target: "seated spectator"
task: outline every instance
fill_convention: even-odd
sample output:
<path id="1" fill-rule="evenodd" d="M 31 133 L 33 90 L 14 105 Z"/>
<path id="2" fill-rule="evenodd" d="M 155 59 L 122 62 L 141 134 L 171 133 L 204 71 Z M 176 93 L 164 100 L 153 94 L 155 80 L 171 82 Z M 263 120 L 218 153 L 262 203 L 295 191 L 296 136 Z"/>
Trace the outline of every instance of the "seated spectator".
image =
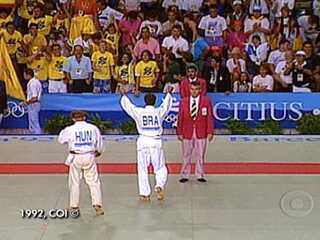
<path id="1" fill-rule="evenodd" d="M 262 15 L 268 15 L 269 13 L 269 1 L 265 0 L 260 0 L 258 1 L 254 0 L 250 0 L 249 3 L 249 14 L 252 15 L 253 15 L 256 9 L 259 8 Z"/>
<path id="2" fill-rule="evenodd" d="M 277 84 L 275 84 L 276 90 L 278 92 L 292 92 L 292 72 L 291 70 L 294 63 L 294 54 L 292 50 L 287 50 L 285 53 L 285 60 L 282 61 L 277 64 L 275 70 L 274 80 L 275 80 Z"/>
<path id="3" fill-rule="evenodd" d="M 117 85 L 116 92 L 119 93 L 121 88 L 125 90 L 128 93 L 134 93 L 135 91 L 135 86 L 134 69 L 134 65 L 133 63 L 131 54 L 127 53 L 123 53 L 120 58 L 118 63 L 115 69 L 115 77 L 114 77 L 117 82 Z"/>
<path id="4" fill-rule="evenodd" d="M 203 0 L 192 0 L 184 1 L 182 0 L 183 4 L 182 9 L 183 10 L 186 12 L 190 12 L 194 15 L 197 16 L 200 12 L 201 7 L 203 2 Z"/>
<path id="5" fill-rule="evenodd" d="M 249 18 L 246 19 L 244 23 L 244 32 L 249 35 L 249 42 L 251 42 L 253 37 L 258 35 L 260 37 L 260 41 L 263 43 L 267 41 L 267 36 L 271 33 L 270 28 L 270 23 L 268 19 L 262 15 L 262 11 L 261 7 L 257 5 L 253 9 L 253 15 Z"/>
<path id="6" fill-rule="evenodd" d="M 111 93 L 111 79 L 114 74 L 114 68 L 115 66 L 113 56 L 110 52 L 107 51 L 107 42 L 105 41 L 100 41 L 99 48 L 99 50 L 93 53 L 91 58 L 92 62 L 93 74 L 93 93 Z"/>
<path id="7" fill-rule="evenodd" d="M 168 15 L 168 19 L 167 21 L 163 23 L 162 27 L 163 35 L 166 36 L 171 35 L 172 29 L 175 25 L 180 25 L 182 30 L 183 30 L 183 26 L 182 22 L 181 22 L 177 20 L 177 16 L 176 12 L 173 11 L 169 11 L 167 17 Z"/>
<path id="8" fill-rule="evenodd" d="M 180 94 L 181 98 L 188 97 L 190 96 L 190 86 L 191 82 L 199 82 L 201 87 L 201 95 L 206 95 L 207 91 L 206 81 L 203 79 L 198 77 L 198 70 L 195 64 L 189 64 L 186 69 L 187 75 L 186 79 L 182 80 L 181 84 L 180 85 Z"/>
<path id="9" fill-rule="evenodd" d="M 262 64 L 264 65 L 261 65 L 259 70 L 260 72 L 260 74 L 254 77 L 253 80 L 253 91 L 257 93 L 264 92 L 271 92 L 273 91 L 274 81 L 272 76 L 270 75 L 269 74 L 269 68 L 267 64 Z"/>
<path id="10" fill-rule="evenodd" d="M 320 31 L 319 24 L 319 17 L 315 15 L 303 15 L 298 18 L 298 22 L 299 26 L 303 29 L 304 36 L 306 41 L 307 40 L 311 41 L 314 43 Z"/>
<path id="11" fill-rule="evenodd" d="M 320 0 L 313 0 L 312 6 L 313 12 L 313 14 L 319 17 L 320 17 Z"/>
<path id="12" fill-rule="evenodd" d="M 198 28 L 199 28 L 204 31 L 204 35 L 207 42 L 209 46 L 213 46 L 223 47 L 227 34 L 227 26 L 226 21 L 224 17 L 218 15 L 218 12 L 217 5 L 211 5 L 210 8 L 210 15 L 205 16 L 201 18 Z"/>
<path id="13" fill-rule="evenodd" d="M 157 65 L 156 61 L 152 60 L 152 55 L 150 51 L 146 50 L 145 49 L 142 53 L 141 58 L 142 60 L 138 62 L 138 63 L 135 68 L 136 86 L 136 91 L 139 92 L 152 92 L 157 91 L 157 82 L 159 78 L 159 74 L 160 70 Z"/>
<path id="14" fill-rule="evenodd" d="M 248 69 L 248 73 L 254 76 L 259 72 L 259 68 L 267 59 L 269 48 L 269 46 L 267 42 L 263 43 L 262 44 L 260 38 L 258 35 L 254 35 L 252 39 L 252 43 L 247 44 L 246 48 L 246 52 L 249 59 L 249 61 L 247 64 Z"/>
<path id="15" fill-rule="evenodd" d="M 307 41 L 303 43 L 303 50 L 305 53 L 306 54 L 305 59 L 307 64 L 310 68 L 312 71 L 312 77 L 314 82 L 313 83 L 314 87 L 314 91 L 319 92 L 320 90 L 320 56 L 315 54 L 314 47 L 314 46 L 311 41 Z"/>
<path id="16" fill-rule="evenodd" d="M 233 47 L 231 54 L 231 58 L 227 60 L 226 65 L 227 68 L 231 76 L 231 79 L 238 79 L 238 76 L 239 78 L 241 72 L 245 72 L 246 70 L 246 63 L 244 59 L 242 59 L 241 55 L 241 51 L 239 48 L 235 47 L 234 49 Z"/>
<path id="17" fill-rule="evenodd" d="M 68 92 L 75 93 L 93 92 L 92 79 L 92 67 L 91 63 L 90 58 L 87 57 L 83 55 L 83 48 L 81 45 L 78 45 L 74 46 L 74 55 L 70 56 L 67 60 L 66 63 L 63 68 L 64 73 L 68 83 Z"/>
<path id="18" fill-rule="evenodd" d="M 284 7 L 288 9 L 288 11 L 292 12 L 294 10 L 295 6 L 295 0 L 275 0 L 273 3 L 274 8 L 272 10 L 276 13 L 275 16 L 277 18 L 281 17 L 281 11 Z"/>
<path id="19" fill-rule="evenodd" d="M 176 6 L 181 10 L 183 9 L 184 5 L 184 1 L 182 0 L 163 0 L 162 7 L 166 9 L 167 11 L 168 9 L 168 8 L 172 6 Z"/>
<path id="20" fill-rule="evenodd" d="M 209 64 L 205 65 L 203 72 L 203 76 L 206 81 L 207 85 L 207 88 L 208 92 L 231 92 L 231 81 L 230 74 L 227 68 L 222 65 L 221 58 L 216 57 L 212 57 L 214 58 L 211 58 Z"/>
<path id="21" fill-rule="evenodd" d="M 249 77 L 248 73 L 244 72 L 242 72 L 237 80 L 234 81 L 233 86 L 233 92 L 236 93 L 248 93 L 252 92 L 252 84 Z"/>
<path id="22" fill-rule="evenodd" d="M 268 59 L 268 63 L 271 71 L 274 75 L 275 69 L 275 68 L 278 64 L 280 62 L 285 60 L 285 52 L 289 50 L 290 48 L 290 43 L 288 40 L 284 39 L 279 43 L 279 48 L 274 50 L 270 52 Z"/>
<path id="23" fill-rule="evenodd" d="M 247 34 L 243 32 L 242 22 L 237 20 L 232 22 L 234 23 L 233 24 L 231 28 L 232 30 L 228 35 L 227 40 L 228 48 L 231 49 L 238 48 L 242 51 L 243 49 L 244 51 L 245 45 L 248 39 Z"/>
<path id="24" fill-rule="evenodd" d="M 181 67 L 174 54 L 173 53 L 169 53 L 164 55 L 164 60 L 163 71 L 164 75 L 163 78 L 165 85 L 163 91 L 165 93 L 167 93 L 171 87 L 173 88 L 172 93 L 178 93 L 179 91 L 179 85 L 181 80 L 181 76 L 182 72 L 181 71 Z"/>
<path id="25" fill-rule="evenodd" d="M 134 48 L 134 57 L 137 62 L 138 59 L 139 61 L 143 51 L 147 50 L 152 54 L 152 58 L 158 60 L 160 59 L 160 46 L 158 40 L 155 40 L 157 39 L 151 37 L 150 31 L 148 27 L 145 27 L 141 29 L 141 34 L 142 38 L 139 40 L 137 42 Z"/>

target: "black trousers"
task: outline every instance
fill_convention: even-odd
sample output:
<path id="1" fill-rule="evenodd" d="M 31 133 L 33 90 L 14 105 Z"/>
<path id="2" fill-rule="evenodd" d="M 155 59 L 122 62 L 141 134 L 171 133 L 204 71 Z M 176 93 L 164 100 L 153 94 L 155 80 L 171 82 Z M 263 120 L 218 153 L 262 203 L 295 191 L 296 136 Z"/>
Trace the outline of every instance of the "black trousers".
<path id="1" fill-rule="evenodd" d="M 73 83 L 68 85 L 68 93 L 92 93 L 93 91 L 93 82 L 92 82 L 89 84 L 86 83 L 86 79 L 73 79 Z"/>

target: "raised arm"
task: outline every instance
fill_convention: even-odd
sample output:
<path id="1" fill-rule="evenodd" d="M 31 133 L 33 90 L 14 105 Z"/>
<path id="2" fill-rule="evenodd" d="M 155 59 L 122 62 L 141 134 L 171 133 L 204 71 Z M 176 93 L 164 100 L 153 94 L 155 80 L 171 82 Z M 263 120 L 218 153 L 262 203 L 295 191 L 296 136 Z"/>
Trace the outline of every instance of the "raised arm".
<path id="1" fill-rule="evenodd" d="M 162 103 L 159 108 L 160 108 L 160 117 L 163 118 L 167 115 L 171 108 L 172 104 L 172 97 L 170 93 L 167 93 Z"/>

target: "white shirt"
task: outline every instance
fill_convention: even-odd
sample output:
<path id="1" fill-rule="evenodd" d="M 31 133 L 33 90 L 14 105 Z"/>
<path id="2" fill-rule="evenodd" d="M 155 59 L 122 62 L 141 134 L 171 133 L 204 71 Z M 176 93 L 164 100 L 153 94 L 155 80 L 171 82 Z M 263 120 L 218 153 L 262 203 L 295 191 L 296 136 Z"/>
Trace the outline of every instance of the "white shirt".
<path id="1" fill-rule="evenodd" d="M 190 101 L 189 110 L 191 114 L 192 107 L 194 100 L 196 103 L 197 109 L 197 113 L 199 108 L 200 94 L 199 96 L 195 98 L 191 96 L 190 97 Z"/>
<path id="2" fill-rule="evenodd" d="M 320 17 L 320 0 L 313 0 L 313 5 L 312 3 L 313 9 L 314 16 L 315 15 Z"/>
<path id="3" fill-rule="evenodd" d="M 139 107 L 135 106 L 130 100 L 127 96 L 122 96 L 120 103 L 123 109 L 135 120 L 137 129 L 139 134 L 143 136 L 150 137 L 159 137 L 163 134 L 163 129 L 162 125 L 163 121 L 170 109 L 172 104 L 172 97 L 170 93 L 167 93 L 161 105 L 157 108 L 153 106 Z M 139 145 L 138 148 L 143 146 Z"/>
<path id="4" fill-rule="evenodd" d="M 274 83 L 272 76 L 268 75 L 267 75 L 264 77 L 260 76 L 262 75 L 258 75 L 253 78 L 253 88 L 260 86 L 261 87 L 266 87 L 268 91 L 273 91 L 273 87 Z"/>
<path id="5" fill-rule="evenodd" d="M 244 23 L 244 32 L 248 32 L 253 30 L 253 27 L 256 22 L 261 28 L 268 29 L 270 28 L 270 23 L 268 19 L 264 17 L 260 19 L 247 18 Z M 261 42 L 265 42 L 267 41 L 266 36 L 264 33 L 260 32 L 255 32 L 251 34 L 249 38 L 249 42 L 252 42 L 252 36 L 255 35 L 259 35 Z"/>
<path id="6" fill-rule="evenodd" d="M 42 87 L 41 83 L 38 79 L 34 78 L 32 78 L 32 79 L 28 81 L 27 88 L 27 101 L 35 97 L 37 97 L 38 101 L 40 101 L 42 92 Z"/>
<path id="7" fill-rule="evenodd" d="M 263 62 L 267 60 L 268 53 L 269 49 L 269 46 L 267 42 L 261 44 L 257 47 L 256 47 L 252 44 L 247 44 L 246 47 L 246 51 L 248 54 L 251 60 L 258 65 L 259 65 Z M 255 52 L 251 52 L 251 49 L 254 49 Z"/>
<path id="8" fill-rule="evenodd" d="M 281 17 L 281 10 L 286 4 L 290 10 L 293 10 L 295 6 L 295 0 L 275 0 L 274 4 L 277 6 L 276 11 L 276 17 Z"/>
<path id="9" fill-rule="evenodd" d="M 237 66 L 238 68 L 238 64 L 241 66 L 240 67 L 240 71 L 242 72 L 246 72 L 246 64 L 244 60 L 242 59 L 235 60 L 237 59 L 232 58 L 230 59 L 228 59 L 226 63 L 226 65 L 227 69 L 228 67 L 229 73 L 232 73 Z M 237 60 L 238 62 L 238 63 L 237 65 Z"/>
<path id="10" fill-rule="evenodd" d="M 139 32 L 141 35 L 141 32 L 144 27 L 148 27 L 150 32 L 152 36 L 158 36 L 162 34 L 162 26 L 160 22 L 156 20 L 154 21 L 152 21 L 146 20 L 142 22 L 140 28 Z"/>
<path id="11" fill-rule="evenodd" d="M 285 60 L 285 53 L 284 51 L 280 51 L 279 49 L 272 51 L 269 56 L 268 59 L 268 63 L 270 64 L 274 64 L 272 65 L 277 66 L 280 62 Z"/>
<path id="12" fill-rule="evenodd" d="M 185 1 L 181 0 L 164 0 L 162 4 L 162 7 L 166 9 L 168 9 L 170 5 L 171 6 L 177 6 L 180 10 L 183 9 L 183 4 L 184 6 L 183 2 Z"/>
<path id="13" fill-rule="evenodd" d="M 255 5 L 259 5 L 261 8 L 261 12 L 264 16 L 265 15 L 269 13 L 269 9 L 266 1 L 264 0 L 251 0 L 250 2 L 249 11 L 249 12 L 252 16 L 253 12 L 253 8 Z"/>
<path id="14" fill-rule="evenodd" d="M 182 9 L 188 12 L 200 12 L 200 9 L 202 5 L 203 1 L 204 0 L 184 0 L 183 3 Z"/>
<path id="15" fill-rule="evenodd" d="M 177 58 L 182 58 L 182 56 L 176 52 L 179 48 L 182 51 L 187 52 L 189 49 L 189 45 L 187 40 L 180 36 L 178 39 L 176 39 L 172 36 L 167 36 L 169 37 L 165 37 L 163 41 L 162 46 L 163 47 L 167 49 L 170 49 L 172 46 L 172 52 L 176 57 Z"/>
<path id="16" fill-rule="evenodd" d="M 283 61 L 282 61 L 276 65 L 275 72 L 280 75 L 281 80 L 288 84 L 292 84 L 292 73 L 291 71 L 288 75 L 284 75 L 285 69 L 286 69 L 287 61 L 285 60 Z"/>
<path id="17" fill-rule="evenodd" d="M 223 34 L 223 30 L 224 32 L 227 28 L 227 26 L 225 18 L 218 15 L 217 17 L 213 18 L 209 15 L 202 17 L 198 26 L 200 29 L 205 30 L 205 36 L 208 37 L 221 37 Z"/>
<path id="18" fill-rule="evenodd" d="M 99 24 L 100 23 L 103 27 L 106 27 L 110 18 L 110 17 L 114 16 L 115 19 L 119 21 L 122 20 L 122 19 L 124 15 L 120 12 L 108 6 L 106 8 L 101 11 L 101 13 L 98 13 Z"/>
<path id="19" fill-rule="evenodd" d="M 72 125 L 67 127 L 61 131 L 58 137 L 58 142 L 61 144 L 68 144 L 69 151 L 73 151 L 80 154 L 87 153 L 93 153 L 97 151 L 101 153 L 103 150 L 103 143 L 102 138 L 100 132 L 98 128 L 92 124 L 88 123 L 84 121 L 77 121 Z"/>

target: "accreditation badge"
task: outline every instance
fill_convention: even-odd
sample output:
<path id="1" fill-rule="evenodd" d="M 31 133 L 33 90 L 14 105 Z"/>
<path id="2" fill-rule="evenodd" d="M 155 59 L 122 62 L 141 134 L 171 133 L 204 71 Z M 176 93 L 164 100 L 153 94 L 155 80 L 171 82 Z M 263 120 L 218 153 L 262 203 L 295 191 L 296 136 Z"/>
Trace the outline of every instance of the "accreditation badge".
<path id="1" fill-rule="evenodd" d="M 297 81 L 299 82 L 303 82 L 303 74 L 299 73 L 298 75 L 297 73 Z"/>
<path id="2" fill-rule="evenodd" d="M 201 109 L 202 113 L 202 116 L 207 116 L 208 114 L 207 108 L 205 107 Z"/>

